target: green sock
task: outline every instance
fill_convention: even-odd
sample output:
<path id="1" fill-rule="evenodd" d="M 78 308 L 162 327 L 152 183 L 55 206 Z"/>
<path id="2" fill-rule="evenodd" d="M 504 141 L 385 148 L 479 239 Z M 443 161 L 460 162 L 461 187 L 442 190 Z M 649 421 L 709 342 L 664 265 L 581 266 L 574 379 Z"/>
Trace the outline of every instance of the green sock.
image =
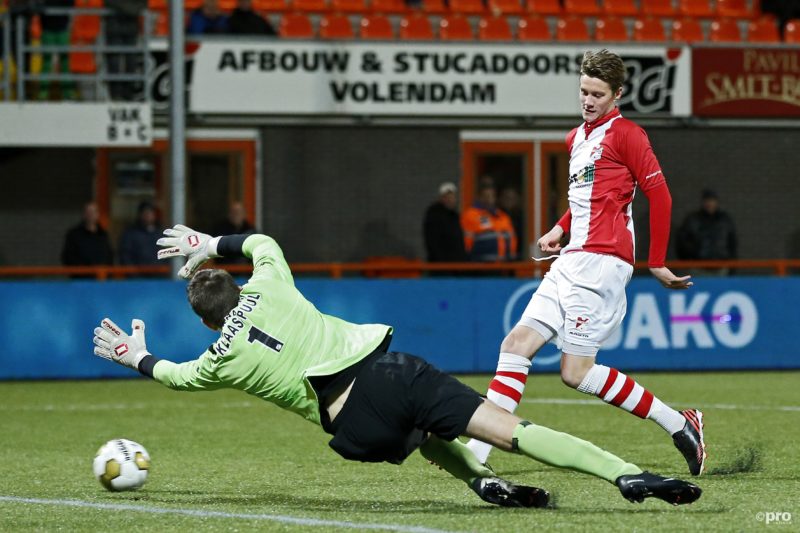
<path id="1" fill-rule="evenodd" d="M 551 429 L 533 424 L 523 422 L 516 427 L 513 433 L 513 438 L 520 453 L 549 465 L 576 470 L 602 478 L 613 483 L 620 475 L 638 474 L 643 471 L 637 466 L 629 463 L 589 442 L 565 433 L 555 431 Z"/>
<path id="2" fill-rule="evenodd" d="M 427 459 L 433 462 L 455 477 L 469 484 L 473 480 L 480 477 L 490 477 L 495 475 L 493 471 L 480 463 L 473 453 L 461 442 L 457 439 L 449 442 L 432 435 L 429 439 L 420 446 L 420 452 Z"/>

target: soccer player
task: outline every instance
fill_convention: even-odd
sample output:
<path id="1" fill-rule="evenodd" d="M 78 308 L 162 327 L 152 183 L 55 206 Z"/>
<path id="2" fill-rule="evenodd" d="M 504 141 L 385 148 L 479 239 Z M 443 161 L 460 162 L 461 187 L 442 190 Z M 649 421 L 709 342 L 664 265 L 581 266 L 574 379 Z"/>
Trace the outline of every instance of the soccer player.
<path id="1" fill-rule="evenodd" d="M 321 313 L 297 290 L 281 249 L 273 239 L 264 235 L 211 237 L 177 224 L 159 240 L 161 258 L 184 254 L 189 260 L 179 273 L 191 280 L 187 288 L 189 303 L 205 324 L 221 335 L 197 360 L 179 364 L 153 356 L 146 350 L 143 321 L 133 319 L 131 336 L 106 317 L 94 331 L 95 354 L 130 367 L 168 387 L 179 390 L 194 391 L 235 388 L 275 404 L 321 426 L 333 436 L 328 445 L 347 460 L 400 463 L 417 448 L 427 458 L 470 486 L 485 501 L 502 506 L 544 507 L 550 496 L 544 489 L 515 485 L 497 477 L 491 469 L 481 464 L 457 437 L 461 434 L 476 437 L 508 451 L 519 453 L 548 464 L 588 473 L 616 484 L 624 497 L 634 502 L 653 496 L 674 504 L 691 503 L 701 496 L 701 490 L 691 483 L 647 473 L 586 441 L 523 420 L 484 400 L 477 392 L 411 354 L 387 352 L 393 328 L 380 324 L 357 325 Z M 222 270 L 195 270 L 210 257 L 251 257 L 255 269 L 246 286 L 238 287 L 231 275 Z"/>
<path id="2" fill-rule="evenodd" d="M 487 398 L 512 414 L 521 400 L 532 358 L 543 345 L 555 337 L 563 352 L 561 360 L 561 377 L 565 384 L 581 392 L 596 396 L 639 417 L 653 420 L 669 434 L 687 462 L 692 475 L 700 475 L 704 469 L 706 455 L 703 432 L 703 413 L 695 409 L 677 412 L 622 372 L 595 362 L 599 347 L 621 323 L 626 311 L 625 288 L 632 275 L 634 259 L 634 235 L 631 205 L 637 185 L 644 192 L 650 204 L 650 245 L 648 265 L 653 276 L 667 289 L 686 289 L 691 286 L 690 276 L 677 277 L 664 265 L 670 230 L 671 198 L 664 176 L 644 130 L 621 115 L 615 104 L 621 95 L 626 72 L 622 58 L 606 50 L 585 53 L 581 66 L 580 101 L 584 123 L 567 134 L 566 141 L 570 153 L 569 172 L 569 208 L 554 227 L 536 242 L 543 253 L 561 253 L 532 297 L 520 320 L 501 343 L 497 372 L 489 387 Z M 484 464 L 492 448 L 489 444 L 473 440 L 466 444 Z M 569 243 L 562 249 L 561 237 L 570 233 Z"/>

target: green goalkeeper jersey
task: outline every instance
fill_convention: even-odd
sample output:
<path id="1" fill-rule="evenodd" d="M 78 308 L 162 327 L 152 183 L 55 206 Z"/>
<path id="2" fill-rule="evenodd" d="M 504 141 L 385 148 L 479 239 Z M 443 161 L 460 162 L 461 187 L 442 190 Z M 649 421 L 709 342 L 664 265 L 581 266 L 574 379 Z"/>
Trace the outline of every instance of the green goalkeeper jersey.
<path id="1" fill-rule="evenodd" d="M 252 235 L 245 240 L 242 251 L 253 260 L 254 270 L 252 277 L 242 289 L 238 305 L 227 315 L 218 340 L 196 360 L 178 364 L 165 360 L 158 361 L 153 368 L 153 378 L 172 389 L 194 391 L 233 388 L 241 390 L 294 412 L 315 423 L 320 424 L 318 399 L 307 378 L 334 374 L 356 363 L 374 351 L 392 330 L 390 326 L 379 324 L 356 325 L 319 312 L 295 287 L 291 272 L 276 241 L 266 235 Z"/>

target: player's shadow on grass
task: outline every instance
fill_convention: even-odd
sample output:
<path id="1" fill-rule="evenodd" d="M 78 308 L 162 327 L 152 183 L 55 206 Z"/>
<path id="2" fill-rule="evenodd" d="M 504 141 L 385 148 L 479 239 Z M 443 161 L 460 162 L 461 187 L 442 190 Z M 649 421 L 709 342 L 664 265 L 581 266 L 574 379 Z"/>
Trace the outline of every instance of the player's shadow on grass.
<path id="1" fill-rule="evenodd" d="M 501 511 L 508 512 L 509 509 L 484 503 L 475 495 L 474 502 L 458 503 L 425 499 L 417 499 L 378 501 L 371 499 L 367 500 L 305 497 L 289 495 L 284 492 L 273 492 L 249 495 L 202 495 L 192 491 L 180 491 L 163 490 L 149 492 L 148 502 L 176 505 L 185 496 L 190 496 L 191 505 L 233 505 L 246 507 L 237 512 L 254 512 L 253 508 L 265 508 L 265 506 L 276 506 L 282 509 L 294 509 L 302 511 L 328 512 L 395 513 L 428 514 L 439 514 L 443 513 L 469 515 Z M 528 512 L 537 511 L 534 509 L 524 509 Z"/>
<path id="2" fill-rule="evenodd" d="M 738 450 L 736 454 L 729 460 L 725 463 L 710 469 L 704 474 L 707 476 L 725 476 L 746 473 L 758 472 L 762 470 L 762 457 L 761 446 L 757 445 L 748 445 Z"/>

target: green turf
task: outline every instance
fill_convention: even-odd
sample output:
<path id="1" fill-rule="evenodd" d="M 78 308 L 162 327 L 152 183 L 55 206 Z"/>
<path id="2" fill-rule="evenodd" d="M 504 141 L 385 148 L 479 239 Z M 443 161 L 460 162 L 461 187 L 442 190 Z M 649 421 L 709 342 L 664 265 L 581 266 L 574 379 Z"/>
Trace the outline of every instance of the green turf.
<path id="1" fill-rule="evenodd" d="M 622 499 L 616 488 L 602 480 L 541 465 L 522 457 L 495 452 L 489 460 L 499 473 L 513 480 L 550 489 L 557 497 L 557 509 L 540 510 L 501 509 L 483 503 L 462 484 L 414 455 L 401 466 L 353 463 L 341 459 L 328 448 L 326 436 L 317 426 L 239 392 L 177 393 L 145 380 L 0 383 L 0 496 L 127 504 L 143 507 L 275 515 L 361 523 L 415 526 L 453 531 L 547 531 L 555 529 L 582 531 L 752 531 L 768 527 L 756 519 L 759 512 L 793 513 L 793 523 L 774 525 L 780 532 L 800 528 L 800 473 L 796 445 L 800 438 L 800 395 L 797 391 L 799 373 L 642 374 L 636 377 L 665 401 L 680 409 L 693 404 L 706 412 L 706 437 L 710 448 L 709 471 L 696 482 L 706 491 L 696 504 L 675 508 L 656 500 L 636 506 Z M 685 463 L 661 428 L 609 406 L 531 403 L 543 398 L 588 399 L 560 384 L 557 376 L 531 376 L 519 414 L 536 422 L 585 438 L 651 471 L 688 478 Z M 0 501 L 0 530 L 128 531 L 201 530 L 338 531 L 329 525 L 301 526 L 255 519 L 151 513 Z M 92 476 L 91 463 L 98 446 L 117 436 L 139 441 L 150 451 L 153 465 L 146 487 L 135 493 L 107 493 Z M 482 391 L 488 380 L 487 376 L 465 377 L 467 383 Z"/>

